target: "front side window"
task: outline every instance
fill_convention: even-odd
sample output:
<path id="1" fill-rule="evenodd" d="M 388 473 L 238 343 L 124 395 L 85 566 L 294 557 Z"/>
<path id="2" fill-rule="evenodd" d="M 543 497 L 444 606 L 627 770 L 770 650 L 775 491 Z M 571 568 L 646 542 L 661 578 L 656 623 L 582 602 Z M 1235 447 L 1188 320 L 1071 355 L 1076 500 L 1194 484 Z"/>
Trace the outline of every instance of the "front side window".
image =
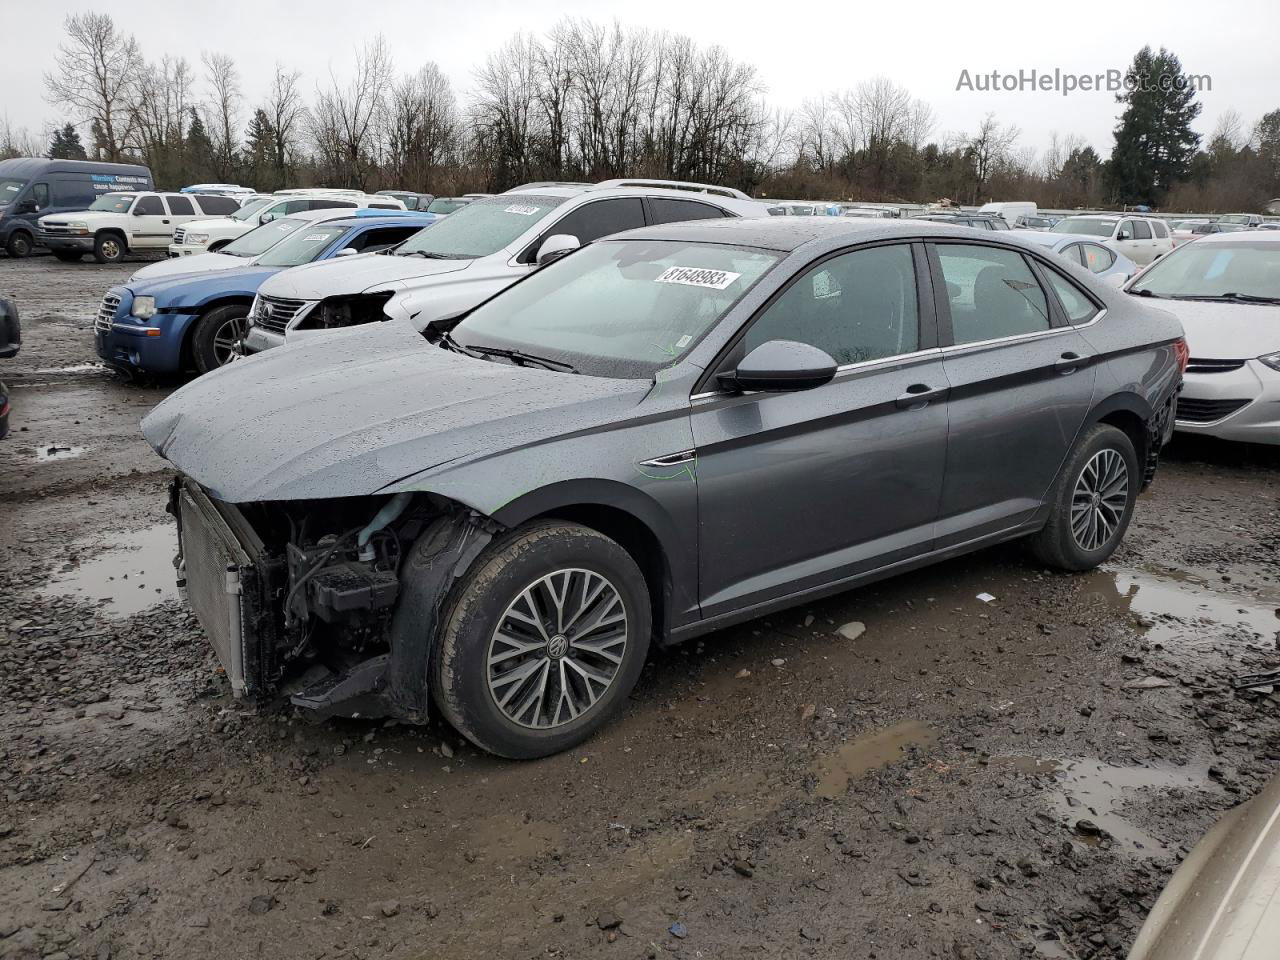
<path id="1" fill-rule="evenodd" d="M 606 236 L 645 225 L 642 202 L 639 197 L 601 200 L 585 204 L 570 212 L 561 219 L 548 227 L 543 236 L 563 234 L 573 236 L 583 245 Z M 530 262 L 536 257 L 536 244 L 522 255 L 521 261 Z"/>
<path id="2" fill-rule="evenodd" d="M 127 213 L 132 205 L 134 200 L 133 195 L 117 193 L 109 193 L 98 197 L 91 204 L 88 209 L 97 212 Z"/>
<path id="3" fill-rule="evenodd" d="M 252 201 L 239 208 L 230 215 L 232 219 L 243 222 L 247 221 L 256 220 L 260 212 L 269 204 L 273 202 L 271 198 L 260 198 L 260 199 Z"/>
<path id="4" fill-rule="evenodd" d="M 491 255 L 507 247 L 529 230 L 536 227 L 564 202 L 562 198 L 520 194 L 480 199 L 467 203 L 404 244 L 396 251 L 396 255 L 446 259 L 470 259 Z"/>
<path id="5" fill-rule="evenodd" d="M 281 218 L 254 228 L 222 247 L 218 252 L 230 255 L 244 257 L 255 257 L 263 253 L 284 238 L 305 225 L 306 221 L 288 218 Z"/>
<path id="6" fill-rule="evenodd" d="M 332 198 L 315 198 L 301 202 L 305 205 L 294 208 L 289 208 L 288 212 L 296 212 L 296 210 L 312 210 L 346 208 L 357 208 L 358 204 L 352 201 Z"/>
<path id="7" fill-rule="evenodd" d="M 36 207 L 37 211 L 42 210 L 49 205 L 49 186 L 45 183 L 36 183 L 32 189 L 32 198 Z"/>
<path id="8" fill-rule="evenodd" d="M 289 231 L 288 236 L 273 245 L 254 262 L 259 266 L 280 267 L 290 267 L 312 262 L 318 258 L 329 246 L 335 240 L 346 232 L 350 227 L 335 225 L 312 225 Z M 280 222 L 293 223 L 286 220 Z"/>
<path id="9" fill-rule="evenodd" d="M 1211 242 L 1184 244 L 1158 260 L 1129 288 L 1131 292 L 1146 291 L 1152 296 L 1176 299 L 1196 299 L 1280 302 L 1280 244 L 1233 239 L 1226 243 Z"/>
<path id="10" fill-rule="evenodd" d="M 805 343 L 823 350 L 842 366 L 914 352 L 919 348 L 919 316 L 913 255 L 908 245 L 898 244 L 854 251 L 825 260 L 800 276 L 750 327 L 744 340 L 745 353 L 770 340 L 791 340 Z"/>
<path id="11" fill-rule="evenodd" d="M 584 248 L 544 268 L 476 309 L 450 332 L 460 347 L 482 354 L 486 348 L 516 350 L 573 368 L 586 375 L 621 378 L 646 378 L 685 355 L 776 262 L 779 256 L 771 251 L 686 241 L 605 241 Z M 424 232 L 432 234 L 450 221 L 444 220 Z"/>
<path id="12" fill-rule="evenodd" d="M 1152 236 L 1150 226 L 1144 221 L 1131 221 L 1129 224 L 1132 239 L 1139 240 L 1144 240 L 1151 239 Z"/>
<path id="13" fill-rule="evenodd" d="M 363 252 L 375 252 L 395 245 L 405 240 L 417 232 L 420 228 L 416 226 L 406 227 L 389 227 L 367 230 L 349 241 L 344 246 Z"/>
<path id="14" fill-rule="evenodd" d="M 1082 324 L 1093 318 L 1098 312 L 1097 306 L 1074 284 L 1052 269 L 1044 268 L 1049 284 L 1054 290 L 1071 324 Z"/>
<path id="15" fill-rule="evenodd" d="M 159 216 L 164 216 L 166 212 L 164 204 L 161 198 L 150 194 L 139 199 L 134 209 L 134 215 Z"/>
<path id="16" fill-rule="evenodd" d="M 954 343 L 959 344 L 987 341 L 1048 330 L 1051 324 L 1046 297 L 1025 259 L 1018 253 L 998 248 L 957 244 L 938 244 L 936 249 L 949 302 Z"/>

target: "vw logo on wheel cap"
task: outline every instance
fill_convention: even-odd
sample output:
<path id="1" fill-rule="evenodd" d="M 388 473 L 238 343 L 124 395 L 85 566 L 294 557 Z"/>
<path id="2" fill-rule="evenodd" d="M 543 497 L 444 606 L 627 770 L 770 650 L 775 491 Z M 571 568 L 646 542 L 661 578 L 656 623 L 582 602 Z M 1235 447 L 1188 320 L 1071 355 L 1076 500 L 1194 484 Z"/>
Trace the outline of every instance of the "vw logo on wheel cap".
<path id="1" fill-rule="evenodd" d="M 569 648 L 569 640 L 563 635 L 557 634 L 548 641 L 547 648 L 548 656 L 554 659 L 559 659 L 565 656 Z"/>

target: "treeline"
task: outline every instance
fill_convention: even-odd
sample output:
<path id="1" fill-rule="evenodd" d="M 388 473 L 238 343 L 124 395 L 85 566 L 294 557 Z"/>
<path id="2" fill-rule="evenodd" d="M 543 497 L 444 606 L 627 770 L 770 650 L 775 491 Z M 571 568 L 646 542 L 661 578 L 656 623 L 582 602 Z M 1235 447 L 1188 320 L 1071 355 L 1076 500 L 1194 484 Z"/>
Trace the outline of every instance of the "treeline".
<path id="1" fill-rule="evenodd" d="M 39 153 L 145 162 L 163 187 L 210 180 L 247 183 L 264 190 L 319 184 L 372 190 L 396 187 L 445 195 L 473 190 L 497 191 L 530 180 L 594 180 L 622 176 L 658 177 L 729 184 L 761 196 L 899 201 L 1028 199 L 1048 208 L 1146 203 L 1174 209 L 1255 210 L 1280 193 L 1280 109 L 1249 127 L 1233 112 L 1224 116 L 1205 147 L 1190 126 L 1200 112 L 1191 89 L 1126 93 L 1110 156 L 1106 160 L 1079 135 L 1055 134 L 1042 154 L 1019 143 L 1021 131 L 988 114 L 975 131 L 940 133 L 931 107 L 888 79 L 879 78 L 807 101 L 794 112 L 770 107 L 755 67 L 683 36 L 566 19 L 541 38 L 517 34 L 484 61 L 464 102 L 434 62 L 405 73 L 397 68 L 380 36 L 360 47 L 344 80 L 332 76 L 308 92 L 299 72 L 277 64 L 268 91 L 248 98 L 231 57 L 205 52 L 197 65 L 180 56 L 148 60 L 139 44 L 106 14 L 68 16 L 54 68 L 44 77 L 48 99 L 75 119 L 53 132 Z M 1142 49 L 1129 72 L 1181 75 L 1181 65 L 1172 53 Z M 31 153 L 32 143 L 0 126 L 0 155 Z"/>

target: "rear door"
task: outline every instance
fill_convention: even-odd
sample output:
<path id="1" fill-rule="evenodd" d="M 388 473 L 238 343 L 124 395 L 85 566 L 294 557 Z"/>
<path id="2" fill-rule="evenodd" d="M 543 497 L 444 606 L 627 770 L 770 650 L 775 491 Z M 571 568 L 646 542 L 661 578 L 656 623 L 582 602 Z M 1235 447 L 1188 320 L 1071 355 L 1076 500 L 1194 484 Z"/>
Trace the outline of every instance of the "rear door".
<path id="1" fill-rule="evenodd" d="M 730 393 L 712 389 L 691 399 L 691 422 L 696 450 L 691 453 L 698 484 L 700 595 L 704 618 L 758 605 L 922 554 L 930 550 L 944 471 L 947 426 L 946 383 L 939 351 L 922 244 L 897 243 L 839 252 L 804 269 L 748 323 L 719 366 L 731 370 L 754 346 L 780 339 L 804 342 L 826 351 L 841 365 L 833 381 L 814 389 L 787 393 Z"/>
<path id="2" fill-rule="evenodd" d="M 164 198 L 169 210 L 171 224 L 175 226 L 194 220 L 203 215 L 202 211 L 198 210 L 190 197 L 179 194 L 165 194 Z"/>
<path id="3" fill-rule="evenodd" d="M 939 332 L 950 395 L 946 470 L 935 546 L 943 548 L 1028 522 L 1041 504 L 1091 405 L 1095 375 L 1091 348 L 1068 321 L 1055 296 L 1047 292 L 1040 268 L 1026 255 L 995 244 L 935 241 L 930 247 L 935 289 L 939 290 Z"/>

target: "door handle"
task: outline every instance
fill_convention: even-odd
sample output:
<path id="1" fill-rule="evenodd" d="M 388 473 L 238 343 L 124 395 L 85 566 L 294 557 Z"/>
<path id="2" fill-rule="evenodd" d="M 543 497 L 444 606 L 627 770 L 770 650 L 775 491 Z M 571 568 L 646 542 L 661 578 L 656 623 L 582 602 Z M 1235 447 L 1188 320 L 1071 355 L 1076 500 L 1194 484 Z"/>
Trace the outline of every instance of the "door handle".
<path id="1" fill-rule="evenodd" d="M 167 224 L 171 223 L 169 219 L 164 219 L 163 218 L 162 223 Z"/>
<path id="2" fill-rule="evenodd" d="M 1058 360 L 1054 362 L 1054 367 L 1057 372 L 1062 375 L 1071 375 L 1087 362 L 1088 358 L 1072 351 L 1069 351 L 1062 354 Z"/>
<path id="3" fill-rule="evenodd" d="M 905 393 L 896 398 L 895 405 L 901 409 L 920 409 L 942 396 L 946 391 L 939 389 L 934 389 L 926 384 L 917 383 L 908 386 Z"/>

